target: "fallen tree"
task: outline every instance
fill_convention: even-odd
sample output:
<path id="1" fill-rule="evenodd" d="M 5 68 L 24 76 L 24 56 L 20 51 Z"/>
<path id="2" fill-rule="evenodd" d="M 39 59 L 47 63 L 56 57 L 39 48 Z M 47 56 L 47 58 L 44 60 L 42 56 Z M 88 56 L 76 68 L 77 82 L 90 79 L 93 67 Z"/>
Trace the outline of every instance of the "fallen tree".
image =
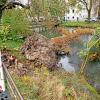
<path id="1" fill-rule="evenodd" d="M 49 68 L 50 69 L 55 69 L 57 66 L 57 61 L 58 63 L 57 59 L 56 52 L 54 44 L 50 41 L 51 40 L 45 37 L 40 34 L 36 33 L 33 33 L 32 36 L 29 36 L 24 43 L 21 48 L 21 53 L 24 54 L 27 59 L 32 61 L 34 62 L 34 66 L 36 67 L 45 66 Z"/>

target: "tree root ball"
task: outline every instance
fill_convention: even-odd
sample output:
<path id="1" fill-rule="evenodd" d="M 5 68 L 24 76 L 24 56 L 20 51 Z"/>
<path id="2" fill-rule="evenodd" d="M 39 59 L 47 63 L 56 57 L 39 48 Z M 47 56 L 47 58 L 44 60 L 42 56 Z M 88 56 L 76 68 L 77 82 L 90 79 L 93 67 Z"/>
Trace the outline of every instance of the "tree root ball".
<path id="1" fill-rule="evenodd" d="M 56 52 L 55 47 L 51 41 L 51 40 L 42 35 L 37 33 L 34 33 L 26 39 L 21 48 L 21 53 L 29 60 L 30 60 L 34 62 L 34 66 L 36 67 L 45 66 L 49 68 L 49 69 L 53 69 L 57 68 L 57 61 L 58 63 Z"/>

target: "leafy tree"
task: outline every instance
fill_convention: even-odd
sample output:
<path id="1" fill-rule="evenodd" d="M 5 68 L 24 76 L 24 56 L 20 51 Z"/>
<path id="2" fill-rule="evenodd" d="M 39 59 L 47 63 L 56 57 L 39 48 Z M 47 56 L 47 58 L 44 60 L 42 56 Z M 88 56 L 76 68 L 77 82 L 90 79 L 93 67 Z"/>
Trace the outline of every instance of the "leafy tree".
<path id="1" fill-rule="evenodd" d="M 80 2 L 86 7 L 88 14 L 88 20 L 90 21 L 91 16 L 91 12 L 93 8 L 97 14 L 98 18 L 99 21 L 100 19 L 100 0 L 78 0 L 79 3 Z M 77 1 L 77 0 L 76 0 L 76 1 Z"/>
<path id="2" fill-rule="evenodd" d="M 32 18 L 33 24 L 37 24 L 43 26 L 44 27 L 48 27 L 49 28 L 53 26 L 57 23 L 58 19 L 59 17 L 59 19 L 63 16 L 64 16 L 66 9 L 67 6 L 66 5 L 65 0 L 32 0 L 32 4 L 30 5 L 32 5 L 30 11 L 31 12 L 30 15 Z"/>
<path id="3" fill-rule="evenodd" d="M 55 17 L 59 16 L 60 17 L 64 15 L 66 10 L 66 6 L 64 0 L 48 0 L 49 5 L 48 3 L 49 7 L 49 11 L 51 15 L 51 16 L 55 16 Z"/>

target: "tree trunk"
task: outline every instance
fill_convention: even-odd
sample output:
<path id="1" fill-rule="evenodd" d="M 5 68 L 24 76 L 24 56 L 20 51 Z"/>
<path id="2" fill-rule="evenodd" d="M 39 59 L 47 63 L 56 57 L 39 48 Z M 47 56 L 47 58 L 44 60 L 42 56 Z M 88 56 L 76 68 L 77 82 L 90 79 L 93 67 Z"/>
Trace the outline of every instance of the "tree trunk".
<path id="1" fill-rule="evenodd" d="M 1 24 L 2 12 L 2 11 L 0 11 L 0 22 Z"/>
<path id="2" fill-rule="evenodd" d="M 98 15 L 98 19 L 100 22 L 100 6 L 99 4 Z"/>
<path id="3" fill-rule="evenodd" d="M 0 6 L 0 22 L 1 24 L 2 12 L 4 11 L 1 10 L 2 6 Z"/>
<path id="4" fill-rule="evenodd" d="M 91 15 L 91 10 L 88 10 L 88 20 L 90 23 Z"/>
<path id="5" fill-rule="evenodd" d="M 91 12 L 93 5 L 93 0 L 90 0 L 89 5 L 89 9 L 87 4 L 86 6 L 88 13 L 88 20 L 90 23 L 91 16 Z"/>

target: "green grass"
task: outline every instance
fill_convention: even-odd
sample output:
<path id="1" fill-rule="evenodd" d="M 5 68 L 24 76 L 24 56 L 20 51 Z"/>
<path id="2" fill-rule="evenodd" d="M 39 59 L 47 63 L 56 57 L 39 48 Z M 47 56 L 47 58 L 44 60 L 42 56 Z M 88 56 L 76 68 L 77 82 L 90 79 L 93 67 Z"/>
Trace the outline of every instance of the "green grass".
<path id="1" fill-rule="evenodd" d="M 100 23 L 98 22 L 89 22 L 91 23 L 85 22 L 79 22 L 73 21 L 69 21 L 67 22 L 63 22 L 63 24 L 61 25 L 68 27 L 84 27 L 95 28 L 100 27 Z"/>
<path id="2" fill-rule="evenodd" d="M 24 43 L 22 41 L 18 41 L 8 40 L 4 42 L 1 40 L 0 41 L 0 49 L 6 48 L 8 51 L 8 53 L 16 57 L 18 60 L 24 62 L 22 61 L 26 61 L 26 59 L 20 52 L 21 45 Z"/>
<path id="3" fill-rule="evenodd" d="M 35 84 L 31 84 L 31 88 L 29 84 L 28 86 L 28 82 L 26 85 L 23 81 L 22 83 L 22 79 L 17 76 L 18 75 L 14 74 L 13 77 L 14 80 L 17 86 L 17 87 L 21 93 L 21 94 L 24 98 L 24 100 L 38 100 L 37 92 L 38 88 Z"/>
<path id="4" fill-rule="evenodd" d="M 43 32 L 41 33 L 44 37 L 45 36 L 48 38 L 52 38 L 56 37 L 61 36 L 60 34 L 56 33 Z"/>
<path id="5" fill-rule="evenodd" d="M 0 39 L 0 48 L 4 48 L 4 47 L 8 49 L 18 50 L 22 44 L 22 43 L 23 42 L 19 41 L 8 40 L 4 42 Z"/>

